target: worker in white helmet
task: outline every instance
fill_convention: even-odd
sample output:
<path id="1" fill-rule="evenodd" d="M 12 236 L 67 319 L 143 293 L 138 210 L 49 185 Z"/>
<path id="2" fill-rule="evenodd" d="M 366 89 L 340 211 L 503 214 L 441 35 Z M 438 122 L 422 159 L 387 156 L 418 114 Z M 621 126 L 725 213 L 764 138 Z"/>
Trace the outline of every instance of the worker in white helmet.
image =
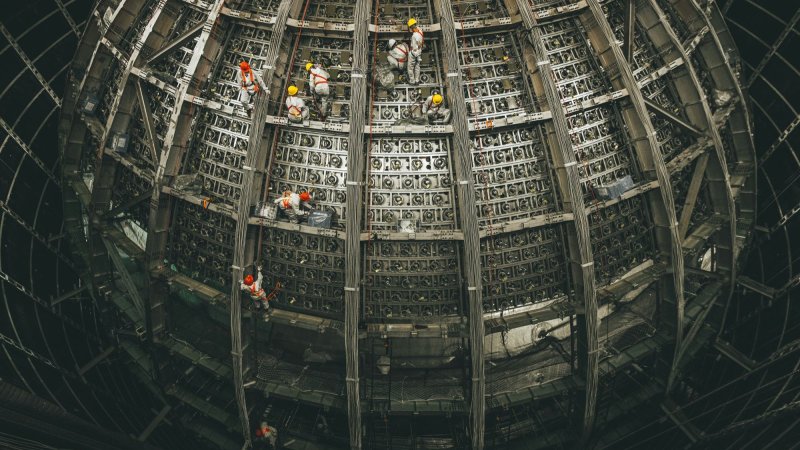
<path id="1" fill-rule="evenodd" d="M 276 199 L 274 203 L 278 205 L 278 208 L 284 212 L 291 222 L 299 223 L 299 217 L 305 214 L 300 207 L 300 196 L 290 190 L 286 190 L 280 198 Z"/>
<path id="2" fill-rule="evenodd" d="M 389 39 L 387 47 L 387 60 L 391 68 L 401 71 L 405 69 L 408 58 L 409 48 L 408 44 L 403 42 L 399 42 L 394 39 Z"/>
<path id="3" fill-rule="evenodd" d="M 328 72 L 323 69 L 321 64 L 315 64 L 309 61 L 305 66 L 306 71 L 309 73 L 309 84 L 311 88 L 311 92 L 315 99 L 319 108 L 319 113 L 323 121 L 327 115 L 330 92 L 329 81 L 330 76 Z"/>
<path id="4" fill-rule="evenodd" d="M 427 116 L 428 122 L 432 123 L 435 121 L 439 121 L 442 123 L 447 123 L 450 121 L 451 111 L 444 107 L 442 94 L 434 93 L 425 100 L 422 105 L 422 113 Z"/>
<path id="5" fill-rule="evenodd" d="M 422 31 L 417 25 L 417 20 L 414 18 L 410 18 L 407 23 L 409 31 L 412 33 L 410 43 L 411 41 L 408 59 L 407 72 L 410 84 L 415 85 L 419 84 L 422 59 L 422 52 L 424 45 L 424 35 Z"/>
<path id="6" fill-rule="evenodd" d="M 294 123 L 300 123 L 307 119 L 309 115 L 309 112 L 302 98 L 297 97 L 298 89 L 295 85 L 290 85 L 287 90 L 286 104 L 288 120 Z"/>

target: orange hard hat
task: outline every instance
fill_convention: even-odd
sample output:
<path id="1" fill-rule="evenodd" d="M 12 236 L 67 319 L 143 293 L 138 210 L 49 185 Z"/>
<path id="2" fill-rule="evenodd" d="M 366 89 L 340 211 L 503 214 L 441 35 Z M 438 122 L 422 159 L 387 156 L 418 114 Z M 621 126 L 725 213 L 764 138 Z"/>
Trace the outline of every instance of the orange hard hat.
<path id="1" fill-rule="evenodd" d="M 249 63 L 246 61 L 242 61 L 239 65 L 242 70 L 249 70 L 250 68 Z"/>
<path id="2" fill-rule="evenodd" d="M 310 194 L 307 192 L 301 192 L 299 196 L 300 200 L 306 202 L 304 201 L 309 201 L 311 198 Z"/>
<path id="3" fill-rule="evenodd" d="M 254 281 L 254 279 L 252 275 L 246 275 L 244 279 L 244 284 L 248 286 L 252 285 Z"/>

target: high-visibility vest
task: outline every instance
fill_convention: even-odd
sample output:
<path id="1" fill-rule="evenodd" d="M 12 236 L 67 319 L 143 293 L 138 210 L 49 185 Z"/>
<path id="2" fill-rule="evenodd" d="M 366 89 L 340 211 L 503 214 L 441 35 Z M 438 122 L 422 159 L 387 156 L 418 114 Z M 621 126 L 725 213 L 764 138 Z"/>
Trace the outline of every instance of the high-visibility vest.
<path id="1" fill-rule="evenodd" d="M 255 75 L 251 69 L 246 72 L 244 70 L 240 70 L 240 75 L 243 83 L 245 87 L 255 86 L 255 92 L 259 89 L 258 85 L 255 79 Z M 248 78 L 248 73 L 249 75 L 249 81 Z"/>

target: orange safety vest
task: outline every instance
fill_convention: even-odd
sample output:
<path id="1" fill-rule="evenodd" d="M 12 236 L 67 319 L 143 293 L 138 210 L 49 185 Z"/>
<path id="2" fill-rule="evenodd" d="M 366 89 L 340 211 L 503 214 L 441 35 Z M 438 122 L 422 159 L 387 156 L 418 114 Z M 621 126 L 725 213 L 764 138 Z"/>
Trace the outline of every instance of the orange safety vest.
<path id="1" fill-rule="evenodd" d="M 284 209 L 288 208 L 290 204 L 290 199 L 288 198 L 284 198 L 283 201 L 283 205 Z"/>
<path id="2" fill-rule="evenodd" d="M 252 85 L 256 88 L 253 89 L 257 92 L 259 90 L 259 86 L 255 81 L 255 76 L 252 69 L 245 72 L 244 70 L 240 70 L 240 74 L 243 84 L 247 87 Z M 247 77 L 248 73 L 250 76 L 250 80 L 248 81 Z"/>

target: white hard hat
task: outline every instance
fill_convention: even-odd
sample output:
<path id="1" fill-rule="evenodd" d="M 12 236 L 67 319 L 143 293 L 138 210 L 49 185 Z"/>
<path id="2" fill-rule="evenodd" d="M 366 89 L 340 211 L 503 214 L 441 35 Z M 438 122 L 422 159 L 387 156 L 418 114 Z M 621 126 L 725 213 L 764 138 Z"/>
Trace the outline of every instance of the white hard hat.
<path id="1" fill-rule="evenodd" d="M 387 48 L 390 49 L 391 49 L 396 45 L 397 41 L 394 39 L 390 39 L 388 42 Z"/>

